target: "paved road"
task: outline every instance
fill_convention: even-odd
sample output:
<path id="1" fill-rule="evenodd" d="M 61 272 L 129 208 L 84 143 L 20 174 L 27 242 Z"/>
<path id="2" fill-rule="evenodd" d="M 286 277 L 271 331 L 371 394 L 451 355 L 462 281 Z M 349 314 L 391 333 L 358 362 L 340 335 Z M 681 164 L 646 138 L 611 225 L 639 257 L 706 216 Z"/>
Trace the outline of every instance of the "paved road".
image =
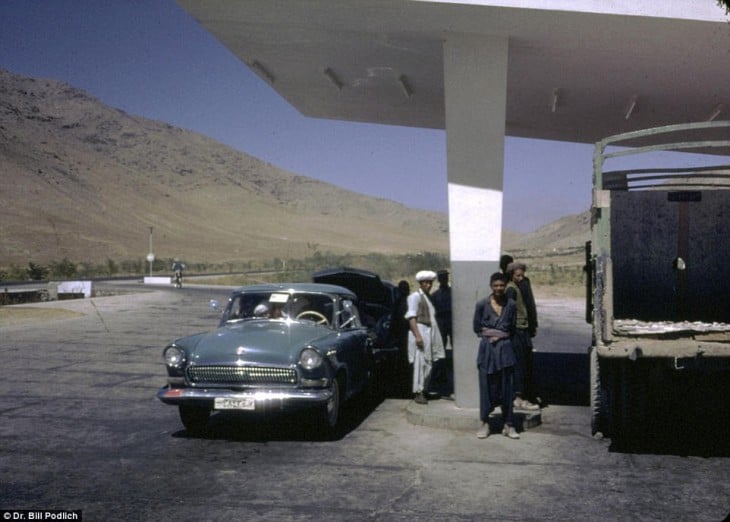
<path id="1" fill-rule="evenodd" d="M 210 437 L 193 439 L 184 432 L 174 409 L 153 398 L 165 375 L 159 354 L 167 340 L 198 331 L 216 323 L 207 300 L 225 297 L 225 290 L 187 288 L 40 305 L 74 308 L 84 315 L 42 324 L 0 327 L 0 353 L 3 371 L 0 381 L 0 509 L 81 509 L 85 520 L 364 520 L 387 521 L 556 520 L 722 520 L 730 511 L 730 455 L 686 456 L 648 451 L 625 453 L 612 450 L 609 441 L 590 438 L 587 407 L 554 401 L 543 412 L 543 425 L 526 432 L 518 442 L 498 435 L 479 441 L 471 431 L 444 430 L 409 424 L 405 412 L 410 402 L 398 399 L 356 404 L 347 416 L 348 430 L 342 439 L 331 442 L 310 441 L 300 427 L 305 419 L 247 423 L 237 417 L 214 417 Z M 573 345 L 573 341 L 558 339 L 563 311 L 552 312 L 547 302 L 541 310 L 544 323 L 542 347 Z M 727 428 L 718 430 L 718 436 L 727 436 Z"/>

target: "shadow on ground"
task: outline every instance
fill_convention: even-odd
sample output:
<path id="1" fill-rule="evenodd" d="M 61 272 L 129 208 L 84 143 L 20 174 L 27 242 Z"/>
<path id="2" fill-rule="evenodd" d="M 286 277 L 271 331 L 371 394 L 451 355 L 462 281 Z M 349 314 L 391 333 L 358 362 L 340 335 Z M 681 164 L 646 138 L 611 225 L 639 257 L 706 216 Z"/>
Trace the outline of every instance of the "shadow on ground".
<path id="1" fill-rule="evenodd" d="M 173 433 L 173 437 L 214 439 L 245 442 L 292 441 L 307 441 L 318 442 L 338 440 L 355 430 L 377 407 L 383 400 L 383 394 L 367 392 L 354 397 L 343 405 L 338 426 L 334 431 L 324 431 L 319 423 L 313 421 L 321 417 L 308 410 L 291 413 L 272 413 L 265 415 L 234 412 L 216 412 L 212 414 L 206 430 L 198 435 L 182 430 Z"/>
<path id="2" fill-rule="evenodd" d="M 727 420 L 730 416 L 730 404 L 727 400 L 730 384 L 727 374 L 697 376 L 692 379 L 683 378 L 680 383 L 674 383 L 658 393 L 659 400 L 646 409 L 643 417 L 627 432 L 612 438 L 609 451 L 627 453 L 711 457 L 730 457 L 730 439 Z M 259 442 L 288 440 L 323 441 L 340 439 L 358 428 L 385 398 L 411 399 L 409 374 L 386 371 L 374 385 L 375 391 L 359 395 L 345 404 L 342 411 L 340 425 L 333 434 L 324 434 L 312 422 L 311 412 L 303 412 L 292 415 L 270 415 L 265 417 L 221 412 L 213 415 L 202 438 Z M 589 363 L 587 354 L 536 352 L 534 360 L 536 383 L 543 405 L 589 406 Z M 174 437 L 193 437 L 182 429 L 175 433 Z"/>
<path id="3" fill-rule="evenodd" d="M 567 353 L 557 353 L 535 352 L 533 357 L 534 363 L 534 376 L 535 386 L 539 396 L 544 404 L 551 404 L 589 406 L 589 360 L 587 354 Z"/>
<path id="4" fill-rule="evenodd" d="M 727 399 L 730 395 L 730 371 L 690 371 L 684 370 L 669 374 L 657 385 L 647 386 L 642 407 L 636 418 L 621 435 L 612 439 L 611 451 L 628 453 L 667 454 L 682 456 L 715 457 L 730 457 L 730 403 Z"/>

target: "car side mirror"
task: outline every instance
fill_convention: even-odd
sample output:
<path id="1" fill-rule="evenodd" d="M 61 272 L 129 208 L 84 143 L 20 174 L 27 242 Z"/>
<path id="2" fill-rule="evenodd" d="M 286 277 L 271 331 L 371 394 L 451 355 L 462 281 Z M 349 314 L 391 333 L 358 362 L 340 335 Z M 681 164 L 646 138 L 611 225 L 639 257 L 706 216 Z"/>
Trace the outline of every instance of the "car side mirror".
<path id="1" fill-rule="evenodd" d="M 209 304 L 210 309 L 215 312 L 218 312 L 220 305 L 219 301 L 216 299 L 210 299 Z"/>

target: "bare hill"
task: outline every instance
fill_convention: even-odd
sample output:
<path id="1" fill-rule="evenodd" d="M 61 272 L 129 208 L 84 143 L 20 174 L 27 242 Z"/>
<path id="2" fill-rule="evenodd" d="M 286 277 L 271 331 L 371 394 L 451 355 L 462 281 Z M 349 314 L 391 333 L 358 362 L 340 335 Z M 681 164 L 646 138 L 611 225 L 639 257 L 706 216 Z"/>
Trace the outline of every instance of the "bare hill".
<path id="1" fill-rule="evenodd" d="M 183 256 L 187 260 L 209 261 L 252 260 L 285 255 L 293 257 L 328 251 L 336 253 L 447 251 L 447 218 L 445 214 L 411 209 L 392 201 L 364 196 L 306 177 L 295 175 L 197 134 L 110 108 L 80 90 L 56 81 L 25 78 L 0 70 L 0 211 L 0 242 L 3 246 L 0 265 L 63 259 L 94 262 L 145 257 L 148 250 L 149 227 L 154 227 L 153 249 L 159 257 Z"/>
<path id="2" fill-rule="evenodd" d="M 523 251 L 528 252 L 532 255 L 543 254 L 554 254 L 570 252 L 576 249 L 583 249 L 586 241 L 590 240 L 590 209 L 578 214 L 565 216 L 555 221 L 541 227 L 535 231 L 527 234 L 521 234 L 514 237 L 505 237 L 504 241 L 505 249 L 518 253 Z"/>
<path id="3" fill-rule="evenodd" d="M 148 251 L 149 229 L 153 227 L 153 250 L 159 259 L 179 256 L 191 262 L 255 261 L 277 257 L 302 258 L 319 252 L 403 254 L 423 251 L 448 252 L 447 215 L 414 209 L 386 199 L 369 197 L 281 169 L 194 132 L 112 109 L 79 89 L 54 80 L 26 78 L 0 70 L 0 267 L 62 260 L 96 263 L 144 258 Z M 581 243 L 588 229 L 583 216 L 570 216 L 528 235 L 505 231 L 502 240 L 506 250 L 540 249 Z"/>

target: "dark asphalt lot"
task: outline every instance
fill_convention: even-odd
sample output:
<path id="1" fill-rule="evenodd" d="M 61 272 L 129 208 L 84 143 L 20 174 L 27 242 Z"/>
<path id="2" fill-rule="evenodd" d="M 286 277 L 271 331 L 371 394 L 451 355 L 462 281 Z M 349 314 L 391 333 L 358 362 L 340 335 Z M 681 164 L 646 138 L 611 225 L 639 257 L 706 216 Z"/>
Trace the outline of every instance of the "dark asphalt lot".
<path id="1" fill-rule="evenodd" d="M 152 290 L 138 285 L 142 293 L 39 305 L 43 307 L 71 307 L 85 314 L 75 319 L 0 327 L 0 355 L 4 364 L 0 388 L 0 509 L 81 509 L 85 520 L 376 520 L 380 521 L 537 520 L 723 520 L 730 512 L 730 454 L 687 451 L 616 451 L 607 440 L 594 440 L 590 435 L 588 408 L 583 400 L 587 377 L 581 374 L 586 354 L 581 354 L 585 333 L 577 324 L 582 316 L 563 304 L 543 303 L 540 339 L 545 362 L 543 377 L 552 388 L 541 426 L 525 431 L 517 442 L 496 434 L 479 441 L 472 432 L 415 426 L 405 419 L 410 402 L 402 399 L 362 400 L 350 406 L 343 437 L 330 443 L 309 438 L 304 417 L 255 421 L 235 416 L 214 416 L 208 436 L 194 439 L 183 430 L 175 408 L 161 404 L 154 395 L 166 379 L 160 351 L 169 340 L 214 326 L 217 317 L 208 309 L 209 298 L 225 299 L 227 289 L 193 288 Z M 727 419 L 713 419 L 710 411 L 708 421 L 715 422 L 717 439 L 728 437 Z"/>

